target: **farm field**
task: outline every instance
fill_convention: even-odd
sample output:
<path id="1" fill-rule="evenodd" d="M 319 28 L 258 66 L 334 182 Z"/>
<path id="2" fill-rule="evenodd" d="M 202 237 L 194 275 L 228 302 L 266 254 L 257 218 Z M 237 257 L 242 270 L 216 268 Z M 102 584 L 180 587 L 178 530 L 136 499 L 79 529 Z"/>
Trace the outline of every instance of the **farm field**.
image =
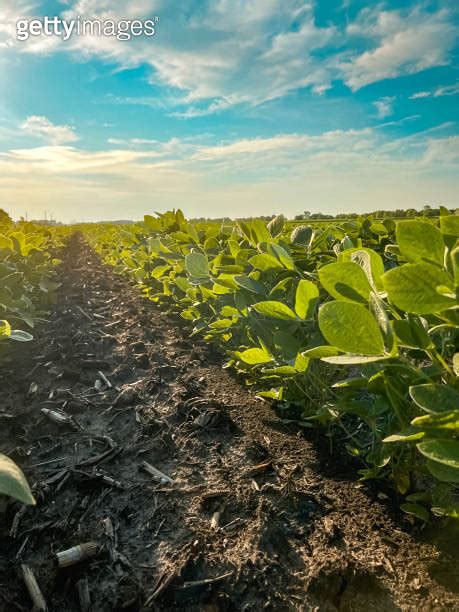
<path id="1" fill-rule="evenodd" d="M 458 216 L 442 214 L 441 219 L 400 221 L 361 219 L 325 227 L 288 227 L 279 216 L 268 225 L 258 221 L 229 225 L 188 223 L 178 210 L 129 226 L 84 226 L 40 229 L 29 226 L 3 228 L 2 266 L 17 267 L 14 298 L 4 310 L 0 452 L 21 466 L 29 483 L 0 474 L 0 487 L 26 502 L 34 495 L 36 507 L 10 500 L 0 514 L 0 605 L 5 609 L 30 609 L 30 599 L 23 580 L 23 564 L 33 571 L 49 610 L 122 609 L 258 610 L 453 609 L 459 604 L 457 566 L 457 262 Z M 57 568 L 57 554 L 87 542 L 92 553 L 74 565 Z M 28 304 L 28 314 L 12 302 Z M 4 285 L 12 272 L 3 268 Z M 37 249 L 27 249 L 26 235 Z"/>

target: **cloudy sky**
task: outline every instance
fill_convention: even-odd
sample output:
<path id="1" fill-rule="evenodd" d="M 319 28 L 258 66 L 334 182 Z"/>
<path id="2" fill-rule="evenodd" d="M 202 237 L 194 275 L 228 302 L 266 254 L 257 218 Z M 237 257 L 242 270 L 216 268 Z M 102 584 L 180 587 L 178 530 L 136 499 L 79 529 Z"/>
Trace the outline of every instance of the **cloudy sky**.
<path id="1" fill-rule="evenodd" d="M 139 218 L 145 213 L 179 207 L 189 216 L 245 216 L 281 212 L 290 216 L 305 210 L 330 213 L 436 205 L 459 206 L 459 6 L 456 0 L 366 2 L 360 0 L 72 0 L 61 1 L 0 0 L 0 205 L 14 216 L 42 217 L 45 211 L 61 221 Z M 32 36 L 26 41 L 17 41 L 17 20 L 46 17 L 112 20 L 159 19 L 155 36 L 140 36 L 124 42 L 113 37 L 73 36 L 65 42 L 60 36 Z"/>

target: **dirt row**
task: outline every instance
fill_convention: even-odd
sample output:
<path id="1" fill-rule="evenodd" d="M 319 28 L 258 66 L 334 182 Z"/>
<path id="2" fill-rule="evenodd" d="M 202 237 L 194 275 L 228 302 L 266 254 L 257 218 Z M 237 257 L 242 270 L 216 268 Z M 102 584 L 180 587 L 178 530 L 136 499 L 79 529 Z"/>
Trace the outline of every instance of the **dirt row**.
<path id="1" fill-rule="evenodd" d="M 62 284 L 50 320 L 39 328 L 35 342 L 18 347 L 0 385 L 0 451 L 18 461 L 33 484 L 38 506 L 29 509 L 12 502 L 0 515 L 0 611 L 31 610 L 32 604 L 23 579 L 23 564 L 32 570 L 50 611 L 175 610 L 202 611 L 237 610 L 428 610 L 459 609 L 458 542 L 454 526 L 435 525 L 424 531 L 399 515 L 391 495 L 353 480 L 345 458 L 329 454 L 325 438 L 316 432 L 305 434 L 279 420 L 268 403 L 255 399 L 229 371 L 221 369 L 222 358 L 193 338 L 181 322 L 162 313 L 125 280 L 113 274 L 79 236 L 74 236 L 63 253 L 59 274 Z M 80 562 L 59 568 L 60 552 L 88 543 L 93 543 L 72 553 Z"/>

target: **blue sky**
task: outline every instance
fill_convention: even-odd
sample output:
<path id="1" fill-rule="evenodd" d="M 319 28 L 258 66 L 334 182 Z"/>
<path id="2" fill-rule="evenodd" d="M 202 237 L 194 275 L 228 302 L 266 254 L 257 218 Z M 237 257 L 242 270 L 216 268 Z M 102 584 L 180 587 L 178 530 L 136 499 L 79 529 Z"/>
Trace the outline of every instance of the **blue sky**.
<path id="1" fill-rule="evenodd" d="M 45 211 L 63 221 L 136 218 L 152 211 L 180 207 L 190 216 L 244 216 L 282 212 L 290 217 L 306 209 L 330 213 L 442 204 L 459 207 L 459 7 L 454 0 L 365 2 L 358 0 L 69 0 L 63 1 L 3 0 L 0 9 L 0 204 L 14 216 L 42 217 Z M 17 41 L 16 21 L 46 16 L 112 20 L 160 18 L 155 34 L 121 42 L 112 37 L 74 36 L 66 41 L 56 36 L 39 36 Z"/>

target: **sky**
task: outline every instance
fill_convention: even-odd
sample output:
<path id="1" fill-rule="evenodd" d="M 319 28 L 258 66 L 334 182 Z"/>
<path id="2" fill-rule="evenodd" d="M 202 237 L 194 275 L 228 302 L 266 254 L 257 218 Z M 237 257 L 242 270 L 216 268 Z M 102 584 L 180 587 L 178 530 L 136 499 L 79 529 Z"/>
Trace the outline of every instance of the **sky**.
<path id="1" fill-rule="evenodd" d="M 442 205 L 459 208 L 459 2 L 452 0 L 366 2 L 362 0 L 0 0 L 0 205 L 14 217 L 52 218 L 66 222 L 140 218 L 144 215 L 179 207 L 190 217 L 242 217 L 283 213 L 289 218 L 306 210 L 327 213 L 352 212 Z M 18 40 L 17 21 L 45 18 L 138 21 L 155 23 L 154 36 L 145 32 L 126 41 L 113 36 L 81 35 L 64 36 L 42 34 Z"/>

